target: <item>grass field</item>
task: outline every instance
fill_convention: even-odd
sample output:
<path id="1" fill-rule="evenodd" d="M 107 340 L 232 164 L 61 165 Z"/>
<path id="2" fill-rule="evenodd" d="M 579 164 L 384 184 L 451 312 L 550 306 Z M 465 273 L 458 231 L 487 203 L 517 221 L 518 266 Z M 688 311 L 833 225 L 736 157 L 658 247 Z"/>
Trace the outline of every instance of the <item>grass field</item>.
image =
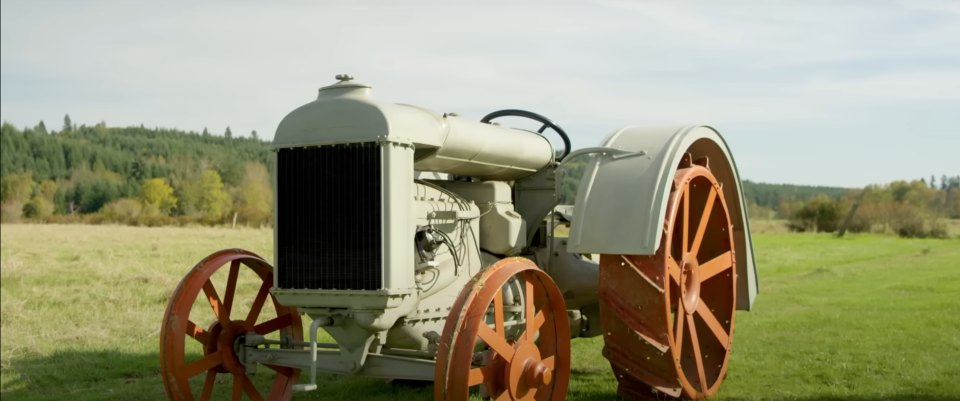
<path id="1" fill-rule="evenodd" d="M 885 236 L 851 235 L 839 240 L 825 235 L 779 233 L 774 231 L 754 236 L 762 290 L 754 311 L 738 313 L 736 339 L 728 377 L 717 400 L 960 400 L 960 240 L 908 240 Z M 145 228 L 105 226 L 3 225 L 0 248 L 0 396 L 4 400 L 165 400 L 159 376 L 157 350 L 159 327 L 167 299 L 186 271 L 200 259 L 215 250 L 231 247 L 246 248 L 270 258 L 273 238 L 270 230 L 205 228 Z M 600 353 L 602 339 L 573 340 L 573 371 L 568 400 L 616 400 L 614 379 Z M 321 392 L 297 395 L 294 400 L 358 400 L 432 399 L 431 388 L 390 384 L 377 380 L 324 375 L 320 379 Z"/>

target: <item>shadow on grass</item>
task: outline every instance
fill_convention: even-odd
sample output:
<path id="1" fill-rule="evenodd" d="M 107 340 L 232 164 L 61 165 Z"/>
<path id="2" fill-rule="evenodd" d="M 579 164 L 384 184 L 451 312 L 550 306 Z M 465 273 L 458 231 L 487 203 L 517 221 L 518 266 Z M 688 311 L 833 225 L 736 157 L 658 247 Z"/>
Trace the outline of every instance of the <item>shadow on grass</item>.
<path id="1" fill-rule="evenodd" d="M 13 359 L 3 372 L 3 385 L 0 397 L 4 401 L 28 400 L 38 401 L 147 400 L 167 400 L 159 370 L 159 356 L 155 353 L 134 353 L 104 350 L 86 351 L 69 350 L 48 355 Z M 319 391 L 294 395 L 294 400 L 343 400 L 348 401 L 431 400 L 433 395 L 432 383 L 404 382 L 390 383 L 385 380 L 324 374 L 318 376 Z M 218 381 L 213 400 L 230 399 L 229 375 L 218 375 Z M 260 375 L 254 376 L 254 382 L 267 387 L 273 375 Z M 309 381 L 305 373 L 301 373 L 301 382 Z"/>
<path id="2" fill-rule="evenodd" d="M 3 372 L 3 387 L 0 397 L 5 401 L 28 400 L 42 401 L 137 400 L 166 400 L 159 372 L 158 355 L 103 350 L 89 351 L 70 351 L 58 352 L 48 356 L 13 359 Z M 432 400 L 434 386 L 429 382 L 395 381 L 323 374 L 317 377 L 319 391 L 294 395 L 294 401 L 320 400 L 331 401 Z M 575 369 L 571 374 L 570 390 L 566 399 L 572 401 L 603 401 L 618 400 L 615 381 L 606 369 Z M 717 401 L 742 401 L 767 399 L 793 401 L 957 401 L 960 395 L 944 396 L 917 393 L 892 395 L 818 396 L 787 397 L 777 396 L 766 397 L 760 394 L 755 397 L 724 397 L 722 388 Z M 217 395 L 213 399 L 230 399 L 227 391 Z M 225 381 L 222 386 L 229 388 L 229 381 Z M 302 374 L 301 383 L 309 379 Z"/>
<path id="3" fill-rule="evenodd" d="M 167 400 L 159 371 L 159 356 L 155 353 L 137 353 L 103 350 L 80 351 L 70 350 L 47 355 L 13 359 L 3 372 L 3 385 L 0 397 L 4 401 L 30 400 L 36 401 L 149 400 Z M 428 401 L 433 399 L 433 382 L 396 381 L 326 374 L 321 374 L 317 376 L 318 391 L 293 395 L 293 401 L 373 401 L 418 400 Z M 584 400 L 595 401 L 616 399 L 614 390 L 599 392 L 591 384 L 571 391 L 568 400 Z M 215 389 L 214 400 L 230 400 L 228 375 L 219 375 L 225 380 Z M 580 374 L 581 379 L 589 378 L 613 383 L 611 377 L 605 372 L 591 370 Z M 300 381 L 308 382 L 307 373 L 302 371 Z M 480 400 L 475 393 L 470 400 Z M 270 377 L 262 377 L 267 383 Z"/>
<path id="4" fill-rule="evenodd" d="M 28 400 L 37 401 L 148 400 L 167 400 L 159 370 L 159 356 L 155 353 L 135 353 L 103 350 L 83 351 L 68 350 L 47 355 L 12 359 L 3 372 L 3 385 L 0 397 L 4 401 Z M 433 395 L 432 383 L 405 382 L 392 384 L 385 380 L 322 374 L 317 377 L 319 391 L 294 395 L 294 400 L 343 400 L 348 401 L 431 400 Z M 220 374 L 214 392 L 213 400 L 230 400 L 230 375 Z M 259 374 L 252 379 L 261 387 L 268 387 L 273 375 Z M 309 380 L 306 373 L 301 373 L 301 383 Z M 264 372 L 270 371 L 261 367 Z"/>
<path id="5" fill-rule="evenodd" d="M 45 356 L 33 356 L 12 359 L 8 366 L 4 366 L 2 398 L 5 401 L 18 400 L 67 400 L 71 401 L 128 399 L 133 400 L 160 400 L 165 398 L 159 377 L 158 358 L 156 354 L 141 354 L 102 350 L 90 351 L 71 351 L 56 352 Z"/>

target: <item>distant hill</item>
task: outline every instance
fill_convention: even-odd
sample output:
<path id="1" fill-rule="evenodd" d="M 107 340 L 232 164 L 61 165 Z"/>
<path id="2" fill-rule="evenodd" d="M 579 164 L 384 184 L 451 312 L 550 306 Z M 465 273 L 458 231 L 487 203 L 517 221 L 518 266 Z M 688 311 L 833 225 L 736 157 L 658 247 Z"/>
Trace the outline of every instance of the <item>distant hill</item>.
<path id="1" fill-rule="evenodd" d="M 238 181 L 244 161 L 268 162 L 270 152 L 268 144 L 252 137 L 230 137 L 162 128 L 128 127 L 108 127 L 103 123 L 92 126 L 68 127 L 64 130 L 47 132 L 43 125 L 21 130 L 5 122 L 0 131 L 0 150 L 2 157 L 0 164 L 0 175 L 5 176 L 16 173 L 31 172 L 35 181 L 68 179 L 76 169 L 105 169 L 138 183 L 145 178 L 162 177 L 181 167 L 195 168 L 197 164 L 205 164 L 219 171 L 229 184 Z"/>
<path id="2" fill-rule="evenodd" d="M 235 210 L 252 222 L 242 211 L 256 209 L 259 221 L 269 220 L 269 185 L 270 145 L 258 139 L 255 132 L 243 137 L 233 136 L 228 126 L 223 135 L 211 135 L 206 129 L 201 133 L 162 128 L 130 127 L 109 127 L 102 123 L 92 126 L 73 126 L 67 117 L 61 131 L 48 131 L 42 122 L 36 126 L 20 129 L 5 122 L 0 130 L 0 176 L 3 221 L 19 221 L 21 216 L 40 221 L 57 221 L 57 215 L 73 218 L 105 211 L 111 203 L 113 215 L 123 215 L 126 221 L 135 221 L 144 212 L 157 224 L 167 224 L 167 217 L 177 217 L 182 223 L 204 218 L 211 223 L 230 218 Z M 251 188 L 256 188 L 256 200 L 250 196 Z"/>

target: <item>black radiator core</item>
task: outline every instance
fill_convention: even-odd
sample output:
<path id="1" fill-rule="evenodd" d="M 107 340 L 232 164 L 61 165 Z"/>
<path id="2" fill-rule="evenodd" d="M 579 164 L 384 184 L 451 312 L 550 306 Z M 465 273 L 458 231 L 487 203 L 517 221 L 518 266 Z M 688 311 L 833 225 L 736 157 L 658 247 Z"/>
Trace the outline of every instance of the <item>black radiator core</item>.
<path id="1" fill-rule="evenodd" d="M 286 289 L 325 289 L 374 290 L 382 288 L 381 207 L 381 149 L 378 143 L 362 143 L 303 148 L 279 149 L 277 156 L 277 254 L 278 287 Z"/>

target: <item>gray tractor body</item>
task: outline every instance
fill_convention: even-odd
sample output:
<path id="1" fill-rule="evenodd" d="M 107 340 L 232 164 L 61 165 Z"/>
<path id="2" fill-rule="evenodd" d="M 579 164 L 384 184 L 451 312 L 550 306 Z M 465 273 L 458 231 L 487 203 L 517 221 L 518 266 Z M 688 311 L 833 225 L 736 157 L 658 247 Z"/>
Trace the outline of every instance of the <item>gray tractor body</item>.
<path id="1" fill-rule="evenodd" d="M 565 299 L 573 338 L 600 335 L 597 299 L 598 266 L 593 254 L 649 255 L 658 250 L 671 178 L 683 153 L 709 157 L 718 177 L 728 184 L 722 189 L 730 204 L 737 259 L 737 309 L 749 309 L 758 291 L 750 236 L 736 167 L 726 144 L 717 131 L 705 126 L 659 129 L 625 128 L 614 133 L 599 147 L 574 152 L 566 158 L 590 157 L 574 206 L 558 206 L 557 173 L 563 170 L 549 141 L 539 133 L 466 120 L 407 105 L 385 103 L 372 99 L 370 87 L 348 79 L 321 89 L 317 99 L 289 113 L 279 125 L 273 142 L 276 158 L 274 287 L 270 291 L 281 304 L 295 307 L 313 319 L 308 349 L 257 348 L 257 337 L 248 338 L 244 362 L 260 362 L 318 371 L 388 378 L 432 380 L 437 341 L 455 299 L 470 278 L 495 261 L 511 256 L 524 256 L 534 261 L 555 280 Z M 569 238 L 553 235 L 560 222 L 569 222 Z M 316 330 L 324 329 L 336 343 L 317 343 Z M 524 317 L 519 313 L 510 315 L 508 324 L 522 324 Z M 511 297 L 505 306 L 523 310 Z"/>

